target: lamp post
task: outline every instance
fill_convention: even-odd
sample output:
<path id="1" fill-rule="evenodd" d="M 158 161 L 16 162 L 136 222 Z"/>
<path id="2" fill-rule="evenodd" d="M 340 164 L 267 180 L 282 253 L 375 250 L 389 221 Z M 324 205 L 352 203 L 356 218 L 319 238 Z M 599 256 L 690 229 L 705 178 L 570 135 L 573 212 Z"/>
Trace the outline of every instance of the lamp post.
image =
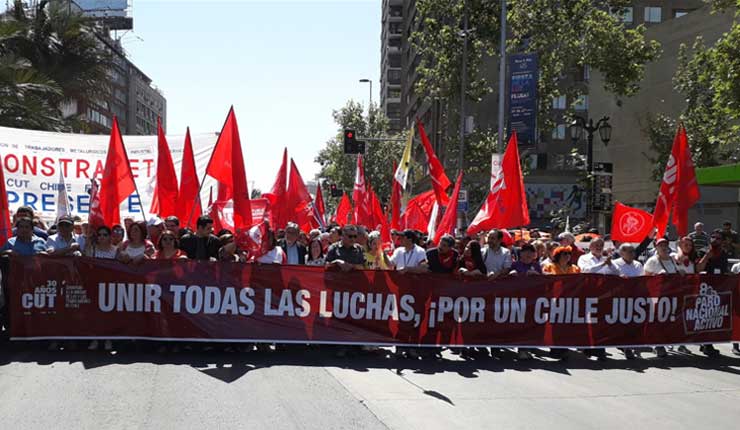
<path id="1" fill-rule="evenodd" d="M 594 124 L 593 119 L 585 119 L 579 116 L 575 116 L 570 128 L 571 136 L 573 143 L 577 143 L 581 139 L 584 129 L 587 133 L 587 166 L 588 180 L 587 209 L 587 217 L 590 219 L 592 212 L 594 188 L 593 167 L 593 147 L 594 133 L 598 131 L 601 140 L 606 147 L 611 139 L 612 126 L 608 123 L 609 117 L 604 116 Z"/>
<path id="2" fill-rule="evenodd" d="M 369 83 L 369 96 L 368 115 L 368 120 L 370 117 L 371 108 L 372 102 L 372 80 L 364 78 L 359 80 L 360 83 Z"/>

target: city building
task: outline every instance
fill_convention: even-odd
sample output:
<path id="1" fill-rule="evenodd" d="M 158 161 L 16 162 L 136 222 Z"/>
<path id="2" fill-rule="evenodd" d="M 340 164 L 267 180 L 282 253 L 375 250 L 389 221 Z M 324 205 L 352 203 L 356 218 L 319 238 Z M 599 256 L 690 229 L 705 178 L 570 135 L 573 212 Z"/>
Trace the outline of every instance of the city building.
<path id="1" fill-rule="evenodd" d="M 662 14 L 670 13 L 676 19 L 649 26 L 645 36 L 662 44 L 661 58 L 647 66 L 644 80 L 640 84 L 641 90 L 634 97 L 618 99 L 604 91 L 600 74 L 593 73 L 590 88 L 591 109 L 595 116 L 605 115 L 610 117 L 610 122 L 613 127 L 612 139 L 608 147 L 595 145 L 594 160 L 612 162 L 614 168 L 613 189 L 613 198 L 626 204 L 652 211 L 660 185 L 651 175 L 656 166 L 650 160 L 650 144 L 647 133 L 648 118 L 660 113 L 677 119 L 685 107 L 685 97 L 673 90 L 673 78 L 677 67 L 679 50 L 682 44 L 691 47 L 699 35 L 707 45 L 711 45 L 725 32 L 729 30 L 734 20 L 732 11 L 722 14 L 712 14 L 708 5 L 684 16 L 682 8 L 662 9 Z M 709 226 L 718 227 L 724 219 L 732 220 L 735 225 L 740 219 L 738 187 L 701 187 L 701 202 L 690 211 L 690 222 L 700 219 Z"/>
<path id="2" fill-rule="evenodd" d="M 403 0 L 383 0 L 382 7 L 381 55 L 380 94 L 380 106 L 388 118 L 391 133 L 398 133 L 403 129 L 401 118 L 401 96 L 402 54 L 401 50 L 403 38 Z"/>
<path id="3" fill-rule="evenodd" d="M 111 53 L 113 63 L 109 72 L 110 84 L 110 94 L 102 99 L 83 103 L 72 102 L 63 108 L 66 116 L 77 115 L 86 126 L 85 133 L 106 134 L 111 131 L 113 116 L 117 117 L 122 134 L 133 135 L 154 135 L 157 131 L 157 117 L 161 118 L 163 128 L 166 132 L 166 100 L 161 91 L 152 84 L 152 80 L 129 59 L 119 39 L 110 36 L 112 30 L 129 30 L 133 28 L 133 21 L 130 15 L 131 11 L 127 0 L 56 0 L 89 17 L 95 19 L 101 29 L 96 35 L 101 44 Z"/>
<path id="4" fill-rule="evenodd" d="M 572 100 L 565 96 L 561 96 L 554 100 L 540 100 L 539 103 L 552 103 L 552 120 L 555 126 L 549 130 L 538 124 L 535 145 L 520 147 L 521 157 L 527 163 L 528 171 L 525 181 L 532 224 L 538 226 L 549 224 L 551 213 L 566 206 L 571 208 L 571 216 L 575 219 L 583 219 L 586 215 L 586 194 L 581 186 L 585 165 L 571 155 L 575 147 L 581 155 L 586 153 L 586 141 L 573 142 L 565 116 L 572 109 L 576 115 L 586 118 L 600 119 L 605 113 L 592 109 L 589 96 L 592 86 L 589 67 L 573 69 L 560 83 L 565 87 L 579 86 L 584 94 L 579 100 Z M 385 0 L 384 4 L 383 40 L 385 44 L 386 10 L 402 2 L 401 17 L 404 26 L 400 36 L 401 69 L 386 69 L 385 48 L 381 62 L 381 73 L 387 79 L 400 76 L 400 128 L 408 128 L 418 117 L 422 120 L 435 150 L 444 163 L 445 143 L 458 145 L 459 124 L 455 113 L 448 117 L 446 100 L 433 100 L 423 94 L 416 94 L 415 87 L 418 77 L 417 69 L 421 59 L 409 42 L 409 37 L 418 27 L 420 22 L 415 0 L 392 1 Z M 637 0 L 624 10 L 623 19 L 629 28 L 642 24 L 649 28 L 660 25 L 661 22 L 682 16 L 704 5 L 703 0 Z M 466 133 L 475 130 L 487 130 L 496 131 L 498 127 L 498 101 L 499 59 L 495 56 L 483 58 L 481 73 L 486 76 L 493 90 L 478 103 L 466 102 Z M 468 219 L 475 215 L 478 202 L 471 202 Z M 488 176 L 479 178 L 467 176 L 465 181 L 488 181 Z M 602 145 L 597 136 L 594 147 Z M 392 112 L 382 105 L 387 114 Z M 604 224 L 603 215 L 599 224 Z"/>

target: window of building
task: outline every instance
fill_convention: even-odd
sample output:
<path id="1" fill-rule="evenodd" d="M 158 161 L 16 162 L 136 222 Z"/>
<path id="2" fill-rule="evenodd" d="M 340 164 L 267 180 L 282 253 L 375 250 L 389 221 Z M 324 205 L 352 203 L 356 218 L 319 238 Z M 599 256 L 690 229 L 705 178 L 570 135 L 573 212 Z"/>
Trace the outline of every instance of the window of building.
<path id="1" fill-rule="evenodd" d="M 623 7 L 625 8 L 618 9 L 616 8 L 612 10 L 612 15 L 619 19 L 625 23 L 633 23 L 633 7 Z"/>
<path id="2" fill-rule="evenodd" d="M 400 54 L 396 54 L 392 55 L 389 55 L 388 58 L 389 62 L 389 66 L 393 68 L 401 68 L 401 60 L 402 58 Z"/>
<path id="3" fill-rule="evenodd" d="M 552 139 L 557 140 L 563 140 L 565 139 L 566 131 L 566 125 L 564 124 L 558 124 L 553 130 L 552 135 Z"/>
<path id="4" fill-rule="evenodd" d="M 402 17 L 402 6 L 391 6 L 389 11 L 391 17 Z"/>
<path id="5" fill-rule="evenodd" d="M 389 70 L 388 73 L 388 79 L 389 83 L 393 84 L 397 84 L 400 83 L 401 79 L 401 71 L 399 70 Z"/>
<path id="6" fill-rule="evenodd" d="M 392 99 L 396 99 L 401 97 L 401 90 L 399 89 L 388 89 L 387 96 Z"/>
<path id="7" fill-rule="evenodd" d="M 662 7 L 655 7 L 647 6 L 644 10 L 644 21 L 650 23 L 660 23 L 661 19 Z"/>
<path id="8" fill-rule="evenodd" d="M 562 110 L 566 109 L 566 101 L 567 103 L 566 95 L 560 95 L 560 96 L 553 98 L 553 109 L 558 109 Z"/>
<path id="9" fill-rule="evenodd" d="M 574 109 L 577 111 L 584 111 L 588 109 L 588 96 L 586 95 L 582 95 L 580 96 L 579 96 L 574 105 Z"/>

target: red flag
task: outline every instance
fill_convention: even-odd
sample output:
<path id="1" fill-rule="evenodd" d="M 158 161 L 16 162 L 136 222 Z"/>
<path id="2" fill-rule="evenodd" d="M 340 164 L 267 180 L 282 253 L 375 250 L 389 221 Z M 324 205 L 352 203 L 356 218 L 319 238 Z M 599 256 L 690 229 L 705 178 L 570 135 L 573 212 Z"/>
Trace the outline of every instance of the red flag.
<path id="1" fill-rule="evenodd" d="M 387 217 L 378 198 L 376 193 L 372 189 L 370 190 L 371 196 L 371 205 L 373 222 L 371 228 L 375 229 L 379 227 L 379 230 L 381 234 L 381 241 L 385 244 L 391 242 L 390 227 Z"/>
<path id="2" fill-rule="evenodd" d="M 270 201 L 272 214 L 271 225 L 274 229 L 284 228 L 288 221 L 287 217 L 291 209 L 287 204 L 286 195 L 287 173 L 287 146 L 284 150 L 282 162 L 277 174 L 275 181 L 270 192 L 262 195 Z"/>
<path id="3" fill-rule="evenodd" d="M 687 235 L 689 230 L 688 217 L 688 210 L 698 202 L 700 198 L 700 192 L 696 176 L 685 128 L 681 123 L 676 138 L 679 143 L 676 159 L 677 159 L 678 171 L 677 185 L 675 205 L 673 215 L 673 221 L 680 236 Z"/>
<path id="4" fill-rule="evenodd" d="M 229 112 L 225 123 L 220 134 L 207 169 L 206 173 L 215 179 L 227 189 L 233 200 L 233 225 L 235 230 L 248 229 L 252 224 L 250 200 L 242 151 L 237 122 L 234 112 L 233 106 Z M 219 199 L 225 197 L 219 189 Z"/>
<path id="5" fill-rule="evenodd" d="M 287 221 L 292 221 L 298 224 L 302 231 L 307 231 L 319 226 L 313 214 L 312 203 L 312 199 L 293 159 L 291 159 L 291 166 L 289 183 L 286 195 L 286 201 L 285 206 L 291 209 Z"/>
<path id="6" fill-rule="evenodd" d="M 652 225 L 658 228 L 657 237 L 663 237 L 665 232 L 672 209 L 678 234 L 682 236 L 688 233 L 688 209 L 700 199 L 699 191 L 685 129 L 681 123 L 675 136 L 671 154 L 668 160 L 653 214 Z"/>
<path id="7" fill-rule="evenodd" d="M 120 224 L 120 204 L 133 193 L 136 191 L 136 188 L 129 161 L 118 125 L 117 118 L 114 116 L 113 123 L 105 166 L 100 186 L 100 210 L 106 225 L 111 226 L 116 224 Z"/>
<path id="8" fill-rule="evenodd" d="M 165 135 L 161 126 L 161 121 L 158 116 L 157 123 L 158 145 L 158 152 L 156 178 L 156 184 L 150 209 L 150 213 L 165 217 L 172 215 L 176 215 L 176 203 L 178 200 L 178 186 L 176 174 L 170 150 Z"/>
<path id="9" fill-rule="evenodd" d="M 91 226 L 93 230 L 97 230 L 100 227 L 106 225 L 105 220 L 101 211 L 100 206 L 100 195 L 97 181 L 95 179 L 91 179 L 90 200 L 90 208 L 88 220 L 89 225 Z"/>
<path id="10" fill-rule="evenodd" d="M 392 180 L 391 212 L 391 229 L 400 229 L 400 213 L 402 192 L 401 185 L 394 177 Z M 395 173 L 396 167 L 394 162 L 394 171 Z"/>
<path id="11" fill-rule="evenodd" d="M 418 195 L 408 201 L 406 208 L 401 218 L 401 226 L 405 229 L 415 229 L 423 232 L 427 232 L 430 219 L 436 199 L 434 191 L 432 190 Z"/>
<path id="12" fill-rule="evenodd" d="M 5 182 L 3 167 L 0 161 L 0 246 L 3 246 L 12 235 L 12 227 L 10 216 L 10 211 Z"/>
<path id="13" fill-rule="evenodd" d="M 349 199 L 346 193 L 343 193 L 336 210 L 336 217 L 335 221 L 338 225 L 343 227 L 344 225 L 352 223 L 352 207 Z"/>
<path id="14" fill-rule="evenodd" d="M 496 174 L 491 174 L 496 177 L 486 201 L 473 221 L 468 228 L 467 233 L 471 235 L 483 230 L 489 230 L 495 228 L 508 228 L 528 225 L 530 220 L 518 151 L 517 133 L 513 132 L 501 163 L 501 170 Z"/>
<path id="15" fill-rule="evenodd" d="M 202 215 L 202 207 L 199 193 L 200 189 L 200 183 L 197 174 L 189 128 L 188 126 L 186 133 L 181 167 L 180 184 L 176 209 L 176 215 L 180 221 L 181 225 L 195 230 L 197 218 Z"/>
<path id="16" fill-rule="evenodd" d="M 317 190 L 314 199 L 314 206 L 316 214 L 319 219 L 319 222 L 323 227 L 326 222 L 325 215 L 325 207 L 323 198 L 322 194 L 321 183 L 319 182 L 317 186 Z"/>
<path id="17" fill-rule="evenodd" d="M 441 237 L 445 234 L 454 234 L 455 226 L 457 222 L 457 203 L 463 177 L 463 173 L 461 170 L 458 175 L 450 202 L 443 216 L 441 221 L 437 227 L 434 242 L 435 244 L 439 244 Z"/>
<path id="18" fill-rule="evenodd" d="M 442 164 L 437 157 L 425 132 L 422 122 L 417 119 L 417 124 L 420 136 L 429 164 L 429 169 L 433 187 L 437 201 L 440 206 L 446 206 L 449 202 L 449 198 L 446 193 L 447 188 L 449 188 L 451 183 L 445 172 Z"/>
<path id="19" fill-rule="evenodd" d="M 353 192 L 354 216 L 354 223 L 358 225 L 363 225 L 367 226 L 371 221 L 370 217 L 371 211 L 368 205 L 368 199 L 362 156 L 358 154 L 355 180 Z"/>
<path id="20" fill-rule="evenodd" d="M 652 229 L 652 215 L 645 211 L 627 206 L 619 202 L 615 202 L 612 219 L 611 234 L 612 239 L 621 242 L 641 242 L 649 234 Z"/>

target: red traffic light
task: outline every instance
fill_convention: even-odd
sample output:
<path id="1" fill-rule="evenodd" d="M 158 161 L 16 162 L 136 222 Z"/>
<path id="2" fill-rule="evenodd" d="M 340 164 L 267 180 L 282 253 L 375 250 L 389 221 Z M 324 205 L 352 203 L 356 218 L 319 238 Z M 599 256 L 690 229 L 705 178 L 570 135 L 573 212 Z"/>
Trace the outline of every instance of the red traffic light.
<path id="1" fill-rule="evenodd" d="M 353 133 L 351 132 L 347 132 L 346 136 L 348 137 L 346 138 L 352 139 L 353 137 Z"/>

